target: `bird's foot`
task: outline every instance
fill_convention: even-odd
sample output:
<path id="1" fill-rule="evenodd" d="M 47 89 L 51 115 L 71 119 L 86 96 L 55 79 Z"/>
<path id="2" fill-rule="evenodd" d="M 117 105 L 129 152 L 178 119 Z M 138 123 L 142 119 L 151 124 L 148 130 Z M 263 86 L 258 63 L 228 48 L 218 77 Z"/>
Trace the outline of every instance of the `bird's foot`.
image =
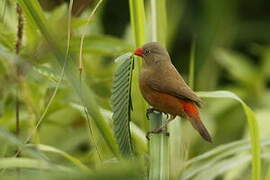
<path id="1" fill-rule="evenodd" d="M 154 129 L 147 132 L 146 135 L 146 137 L 149 141 L 150 139 L 150 134 L 157 134 L 162 133 L 167 136 L 170 136 L 170 133 L 165 129 L 167 128 L 161 127 Z"/>
<path id="2" fill-rule="evenodd" d="M 146 112 L 146 116 L 149 121 L 149 114 L 154 112 L 155 111 L 159 112 L 160 113 L 164 113 L 165 114 L 167 119 L 170 117 L 168 113 L 162 112 L 157 109 L 153 108 L 148 108 Z"/>
<path id="3" fill-rule="evenodd" d="M 167 121 L 170 117 L 171 116 L 167 113 L 164 113 L 166 116 Z"/>
<path id="4" fill-rule="evenodd" d="M 146 112 L 146 116 L 149 121 L 149 114 L 154 112 L 155 111 L 156 111 L 161 113 L 163 113 L 158 110 L 154 108 L 148 108 Z"/>

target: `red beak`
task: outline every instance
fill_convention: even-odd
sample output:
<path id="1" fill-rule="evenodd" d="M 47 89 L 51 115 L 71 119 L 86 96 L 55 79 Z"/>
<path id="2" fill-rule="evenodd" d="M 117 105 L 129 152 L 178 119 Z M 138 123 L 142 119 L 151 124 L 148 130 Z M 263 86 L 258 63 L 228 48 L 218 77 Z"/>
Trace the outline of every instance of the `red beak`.
<path id="1" fill-rule="evenodd" d="M 141 48 L 137 48 L 136 50 L 135 48 L 134 54 L 141 57 L 143 56 L 143 49 Z"/>

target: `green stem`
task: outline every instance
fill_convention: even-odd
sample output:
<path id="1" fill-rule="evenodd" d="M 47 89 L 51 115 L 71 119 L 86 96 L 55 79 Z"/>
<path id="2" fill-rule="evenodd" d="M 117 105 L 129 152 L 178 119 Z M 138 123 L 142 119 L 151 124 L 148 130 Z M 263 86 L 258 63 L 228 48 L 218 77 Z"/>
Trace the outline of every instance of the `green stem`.
<path id="1" fill-rule="evenodd" d="M 16 95 L 16 105 L 15 109 L 16 117 L 16 134 L 19 138 L 20 134 L 20 90 L 21 68 L 19 64 L 16 64 L 16 76 L 17 80 Z M 19 4 L 16 5 L 18 20 L 17 32 L 16 47 L 16 54 L 19 55 L 20 53 L 21 48 L 22 44 L 23 34 L 24 23 L 23 19 L 22 10 Z M 20 157 L 20 149 L 18 148 L 17 150 L 16 157 Z"/>
<path id="2" fill-rule="evenodd" d="M 142 46 L 145 42 L 145 26 L 144 28 L 145 22 L 144 4 L 143 0 L 129 0 L 130 9 L 131 23 L 135 40 L 135 43 L 136 47 Z"/>
<path id="3" fill-rule="evenodd" d="M 138 47 L 142 46 L 145 42 L 145 20 L 144 1 L 142 0 L 129 0 L 129 7 L 130 11 L 131 25 L 133 33 L 134 40 L 135 42 L 135 46 Z M 134 109 L 140 113 L 137 114 L 138 120 L 138 124 L 146 129 L 148 125 L 148 122 L 145 117 L 145 113 L 144 113 L 147 107 L 147 106 L 141 95 L 139 88 L 138 80 L 139 78 L 139 73 L 141 69 L 142 61 L 137 57 L 135 57 L 135 59 L 134 63 L 136 68 L 135 69 L 133 73 L 134 73 L 132 81 L 132 91 L 133 91 L 132 95 L 132 99 L 139 99 L 134 105 Z"/>
<path id="4" fill-rule="evenodd" d="M 149 180 L 156 180 L 160 179 L 160 175 L 161 159 L 160 153 L 161 151 L 160 147 L 161 145 L 161 138 L 162 134 L 156 134 L 151 136 L 149 148 L 150 159 L 149 176 Z M 162 124 L 162 114 L 153 112 L 149 116 L 151 122 L 150 123 L 150 128 L 153 129 L 160 127 Z"/>
<path id="5" fill-rule="evenodd" d="M 265 180 L 269 180 L 270 178 L 270 166 L 269 164 L 266 175 Z"/>
<path id="6" fill-rule="evenodd" d="M 149 180 L 159 180 L 169 179 L 169 171 L 170 167 L 169 154 L 169 144 L 168 137 L 163 134 L 155 134 L 151 136 L 150 141 L 149 151 L 150 155 L 150 159 Z M 167 44 L 165 39 L 166 33 L 166 12 L 165 8 L 166 0 L 161 0 L 157 1 L 155 0 L 151 0 L 151 6 L 152 28 L 152 41 L 158 41 L 164 46 Z M 157 128 L 161 126 L 163 122 L 161 113 L 151 113 L 149 117 L 150 119 L 150 128 L 153 129 Z"/>
<path id="7" fill-rule="evenodd" d="M 166 43 L 167 27 L 167 22 L 166 5 L 166 0 L 159 0 L 157 1 L 151 0 L 151 6 L 154 6 L 155 8 L 156 9 L 152 8 L 151 7 L 152 11 L 152 20 L 154 20 L 156 21 L 151 23 L 156 26 L 153 26 L 152 31 L 153 34 L 156 34 L 156 38 L 153 38 L 153 40 L 155 39 L 159 42 L 165 47 L 166 47 Z"/>
<path id="8" fill-rule="evenodd" d="M 195 40 L 193 40 L 191 49 L 190 53 L 190 57 L 189 70 L 189 85 L 191 89 L 194 89 L 194 76 L 195 68 L 194 70 L 195 66 L 195 52 L 196 44 Z"/>

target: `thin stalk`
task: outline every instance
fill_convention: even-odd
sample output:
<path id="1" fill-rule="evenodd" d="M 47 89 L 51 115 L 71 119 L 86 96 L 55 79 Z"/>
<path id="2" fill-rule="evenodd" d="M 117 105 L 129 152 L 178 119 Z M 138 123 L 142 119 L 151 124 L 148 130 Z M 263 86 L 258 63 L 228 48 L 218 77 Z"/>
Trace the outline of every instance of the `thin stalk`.
<path id="1" fill-rule="evenodd" d="M 100 161 L 102 160 L 100 151 L 98 150 L 97 143 L 94 136 L 90 120 L 88 112 L 86 106 L 83 101 L 81 101 L 82 105 L 84 108 L 85 115 L 87 123 L 87 125 L 89 132 L 89 137 L 90 143 L 93 142 L 95 149 L 97 153 L 98 157 Z M 79 69 L 78 67 L 79 73 L 80 89 L 82 96 L 84 96 L 83 93 L 81 84 L 82 80 L 83 64 L 83 58 L 82 60 L 83 52 L 83 45 L 86 33 L 88 33 L 87 32 L 86 28 L 81 37 L 80 45 L 79 60 Z M 92 19 L 98 8 L 101 4 L 103 1 L 104 0 L 100 0 L 96 5 L 89 16 L 87 20 L 87 24 L 85 25 L 88 25 Z"/>
<path id="2" fill-rule="evenodd" d="M 16 104 L 15 110 L 16 116 L 16 134 L 19 138 L 20 132 L 20 97 L 19 99 L 20 93 L 20 87 L 19 89 L 20 83 L 20 76 L 21 74 L 20 69 L 20 65 L 18 64 L 16 64 L 16 75 L 17 79 L 16 96 L 16 100 L 15 98 Z M 18 3 L 16 6 L 16 7 L 18 19 L 17 35 L 16 48 L 16 54 L 19 55 L 20 53 L 22 43 L 23 33 L 24 24 L 23 19 L 22 10 Z M 16 157 L 20 157 L 20 152 L 19 147 L 17 150 Z"/>
<path id="3" fill-rule="evenodd" d="M 189 70 L 189 85 L 191 89 L 194 89 L 194 80 L 195 64 L 195 52 L 196 44 L 195 40 L 193 40 L 190 53 L 190 57 Z"/>
<path id="4" fill-rule="evenodd" d="M 67 58 L 68 60 L 70 46 L 71 32 L 71 26 L 72 14 L 73 0 L 71 0 L 69 6 L 68 15 L 67 32 L 67 48 L 66 48 L 64 64 L 61 70 L 60 78 L 57 83 L 55 88 L 46 106 L 43 112 L 38 120 L 36 125 L 34 129 L 30 135 L 29 135 L 25 141 L 26 144 L 29 143 L 32 138 L 36 133 L 40 126 L 48 111 L 50 106 L 52 103 L 58 91 L 60 85 L 64 77 L 65 69 L 67 62 Z"/>
<path id="5" fill-rule="evenodd" d="M 19 137 L 20 135 L 20 87 L 21 71 L 20 64 L 16 64 L 16 76 L 17 82 L 16 93 L 15 104 L 16 124 L 16 136 Z M 23 19 L 22 10 L 19 4 L 16 4 L 16 8 L 18 20 L 17 29 L 17 33 L 16 46 L 15 44 L 16 50 L 16 54 L 19 55 L 20 53 L 22 43 L 23 33 L 24 24 Z M 20 157 L 21 155 L 21 151 L 19 147 L 18 147 L 16 151 L 16 157 Z M 21 169 L 17 168 L 17 176 L 20 177 L 20 170 Z"/>
<path id="6" fill-rule="evenodd" d="M 83 45 L 86 33 L 87 33 L 87 30 L 85 30 L 82 35 L 81 38 L 80 45 L 79 60 L 79 66 L 78 70 L 79 68 L 80 78 L 83 70 L 83 62 L 82 58 L 83 52 Z M 87 20 L 86 26 L 87 25 L 90 23 L 90 22 L 93 16 L 98 8 L 101 4 L 103 0 L 100 0 L 96 5 L 89 16 Z"/>
<path id="7" fill-rule="evenodd" d="M 169 142 L 168 137 L 163 134 L 156 134 L 151 136 L 149 150 L 150 157 L 149 180 L 164 180 L 169 179 L 169 174 L 170 164 L 169 157 Z M 158 41 L 164 46 L 167 44 L 165 39 L 166 33 L 166 6 L 165 8 L 166 0 L 161 0 L 157 1 L 155 0 L 151 0 L 151 9 L 152 31 L 152 41 Z M 161 113 L 155 114 L 157 113 L 151 113 L 149 117 L 150 119 L 150 128 L 152 129 L 157 128 L 161 126 L 163 122 Z"/>
<path id="8" fill-rule="evenodd" d="M 91 144 L 91 140 L 93 143 L 98 156 L 100 162 L 102 161 L 102 157 L 100 152 L 98 148 L 97 142 L 96 142 L 92 127 L 91 125 L 89 113 L 88 112 L 86 106 L 84 106 L 84 111 L 86 118 L 88 128 L 89 132 L 89 140 Z M 92 139 L 91 138 L 92 136 Z"/>

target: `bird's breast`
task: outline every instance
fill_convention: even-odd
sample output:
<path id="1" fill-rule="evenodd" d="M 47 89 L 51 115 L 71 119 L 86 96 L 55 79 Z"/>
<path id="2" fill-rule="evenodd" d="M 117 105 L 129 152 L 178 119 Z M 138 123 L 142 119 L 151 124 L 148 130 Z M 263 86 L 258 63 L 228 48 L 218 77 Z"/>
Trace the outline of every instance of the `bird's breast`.
<path id="1" fill-rule="evenodd" d="M 182 100 L 178 98 L 165 93 L 159 92 L 155 90 L 150 87 L 147 80 L 149 75 L 150 74 L 140 74 L 140 78 L 139 83 L 141 92 L 146 101 L 152 106 L 156 109 L 157 109 L 163 112 L 168 113 L 172 115 L 179 115 L 184 116 L 183 105 L 183 104 Z"/>

